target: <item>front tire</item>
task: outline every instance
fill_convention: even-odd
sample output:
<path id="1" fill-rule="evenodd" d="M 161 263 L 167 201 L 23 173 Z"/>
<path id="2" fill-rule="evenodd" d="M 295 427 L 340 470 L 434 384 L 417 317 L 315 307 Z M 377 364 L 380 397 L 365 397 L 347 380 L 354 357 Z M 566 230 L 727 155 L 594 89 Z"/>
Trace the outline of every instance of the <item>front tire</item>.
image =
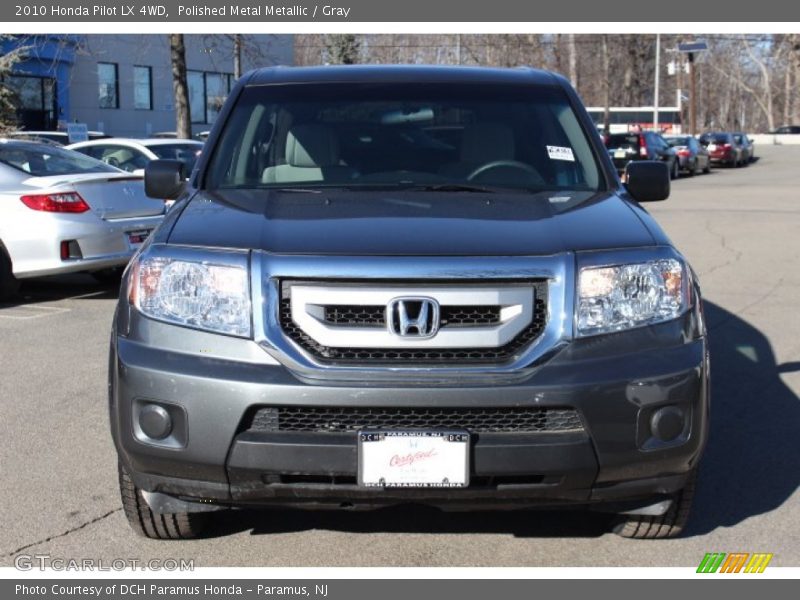
<path id="1" fill-rule="evenodd" d="M 619 515 L 612 531 L 622 537 L 637 539 L 654 539 L 673 538 L 679 536 L 683 531 L 688 520 L 695 491 L 697 478 L 697 469 L 695 468 L 691 473 L 684 487 L 673 495 L 673 502 L 668 511 L 662 515 L 653 516 L 645 515 Z"/>
<path id="2" fill-rule="evenodd" d="M 20 286 L 20 282 L 14 276 L 11 261 L 1 243 L 0 246 L 0 300 L 7 300 L 16 296 Z"/>
<path id="3" fill-rule="evenodd" d="M 206 527 L 208 520 L 208 513 L 156 513 L 151 510 L 143 496 L 140 489 L 136 487 L 129 475 L 121 464 L 118 465 L 120 491 L 124 513 L 129 523 L 136 533 L 142 536 L 153 539 L 192 539 L 198 537 Z"/>
<path id="4" fill-rule="evenodd" d="M 670 179 L 675 180 L 679 178 L 680 174 L 680 167 L 677 160 L 676 160 L 672 162 L 672 164 L 670 178 Z"/>

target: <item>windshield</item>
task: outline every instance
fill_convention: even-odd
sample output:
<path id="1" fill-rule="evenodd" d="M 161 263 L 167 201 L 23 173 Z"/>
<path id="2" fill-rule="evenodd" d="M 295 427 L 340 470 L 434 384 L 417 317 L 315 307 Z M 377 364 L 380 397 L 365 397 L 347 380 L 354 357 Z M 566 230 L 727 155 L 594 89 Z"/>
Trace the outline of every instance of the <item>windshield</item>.
<path id="1" fill-rule="evenodd" d="M 689 146 L 691 142 L 691 138 L 687 137 L 669 137 L 665 138 L 669 145 L 673 147 L 682 146 Z"/>
<path id="2" fill-rule="evenodd" d="M 205 181 L 207 189 L 225 188 L 393 187 L 498 187 L 515 190 L 599 190 L 600 174 L 591 146 L 563 91 L 545 87 L 408 84 L 327 84 L 261 85 L 246 88 L 232 111 L 210 161 Z"/>
<path id="3" fill-rule="evenodd" d="M 54 146 L 36 143 L 16 142 L 0 143 L 0 162 L 36 177 L 56 176 L 61 175 L 95 173 L 119 173 L 120 171 L 101 162 L 77 152 Z"/>
<path id="4" fill-rule="evenodd" d="M 705 143 L 724 144 L 730 141 L 729 135 L 724 133 L 709 133 L 711 134 L 706 134 L 701 137 L 701 141 Z"/>
<path id="5" fill-rule="evenodd" d="M 190 143 L 156 144 L 148 146 L 149 150 L 153 152 L 159 159 L 170 159 L 179 160 L 186 165 L 186 174 L 191 173 L 203 147 L 202 143 Z"/>

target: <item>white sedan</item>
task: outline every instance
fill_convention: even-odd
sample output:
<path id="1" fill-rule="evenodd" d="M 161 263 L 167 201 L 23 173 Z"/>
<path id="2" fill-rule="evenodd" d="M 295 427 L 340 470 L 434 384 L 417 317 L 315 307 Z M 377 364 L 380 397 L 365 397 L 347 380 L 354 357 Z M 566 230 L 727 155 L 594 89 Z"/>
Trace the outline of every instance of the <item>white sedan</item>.
<path id="1" fill-rule="evenodd" d="M 143 174 L 145 166 L 152 160 L 159 159 L 173 159 L 182 161 L 186 166 L 186 176 L 190 174 L 203 147 L 203 143 L 195 140 L 167 138 L 139 139 L 118 138 L 107 138 L 75 143 L 66 147 L 102 161 L 110 165 L 135 174 Z"/>
<path id="2" fill-rule="evenodd" d="M 102 274 L 113 268 L 124 266 L 150 233 L 161 221 L 165 212 L 164 202 L 145 196 L 142 178 L 119 170 L 82 154 L 49 144 L 0 138 L 0 297 L 14 295 L 20 279 L 64 273 L 83 271 Z"/>

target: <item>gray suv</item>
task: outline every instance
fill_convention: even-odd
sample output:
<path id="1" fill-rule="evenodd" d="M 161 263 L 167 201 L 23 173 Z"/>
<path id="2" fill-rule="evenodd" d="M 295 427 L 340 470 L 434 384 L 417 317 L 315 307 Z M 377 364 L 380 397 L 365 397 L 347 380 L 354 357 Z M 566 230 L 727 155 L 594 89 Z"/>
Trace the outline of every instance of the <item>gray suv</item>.
<path id="1" fill-rule="evenodd" d="M 179 161 L 153 160 L 145 170 L 148 195 L 178 201 L 130 264 L 124 276 L 110 347 L 109 403 L 124 510 L 135 531 L 154 539 L 198 536 L 214 511 L 257 506 L 352 508 L 417 502 L 447 509 L 576 506 L 614 513 L 614 530 L 624 536 L 644 538 L 677 536 L 686 522 L 708 429 L 708 347 L 699 288 L 690 266 L 639 202 L 661 200 L 669 195 L 669 170 L 662 161 L 633 161 L 622 186 L 607 151 L 572 87 L 560 76 L 529 69 L 365 67 L 267 68 L 246 74 L 234 87 L 188 182 Z"/>

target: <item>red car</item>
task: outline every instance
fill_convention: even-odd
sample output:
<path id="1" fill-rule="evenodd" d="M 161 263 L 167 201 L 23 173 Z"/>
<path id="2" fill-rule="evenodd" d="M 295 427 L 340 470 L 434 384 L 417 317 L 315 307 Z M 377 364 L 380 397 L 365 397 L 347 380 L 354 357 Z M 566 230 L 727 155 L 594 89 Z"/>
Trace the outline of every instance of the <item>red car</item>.
<path id="1" fill-rule="evenodd" d="M 700 143 L 707 148 L 710 161 L 715 164 L 723 164 L 734 167 L 738 167 L 747 164 L 744 156 L 742 147 L 735 141 L 733 133 L 715 132 L 703 134 L 700 138 Z"/>

